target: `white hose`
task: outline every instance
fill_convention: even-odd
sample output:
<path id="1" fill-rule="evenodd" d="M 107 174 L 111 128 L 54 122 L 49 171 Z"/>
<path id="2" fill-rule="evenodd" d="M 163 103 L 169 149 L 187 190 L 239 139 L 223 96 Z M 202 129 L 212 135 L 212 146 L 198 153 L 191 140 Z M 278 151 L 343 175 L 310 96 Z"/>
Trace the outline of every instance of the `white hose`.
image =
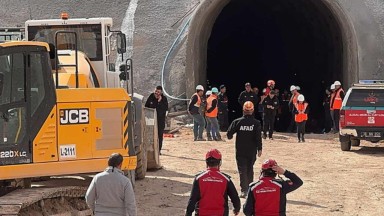
<path id="1" fill-rule="evenodd" d="M 163 63 L 161 74 L 161 84 L 163 88 L 163 93 L 168 97 L 174 100 L 184 101 L 188 101 L 191 99 L 188 99 L 176 97 L 173 96 L 168 94 L 165 88 L 164 76 L 166 64 L 167 64 L 168 60 L 169 57 L 175 47 L 181 36 L 184 32 L 187 27 L 188 27 L 191 20 L 193 16 L 190 16 L 184 25 L 182 29 L 176 38 L 168 52 Z"/>

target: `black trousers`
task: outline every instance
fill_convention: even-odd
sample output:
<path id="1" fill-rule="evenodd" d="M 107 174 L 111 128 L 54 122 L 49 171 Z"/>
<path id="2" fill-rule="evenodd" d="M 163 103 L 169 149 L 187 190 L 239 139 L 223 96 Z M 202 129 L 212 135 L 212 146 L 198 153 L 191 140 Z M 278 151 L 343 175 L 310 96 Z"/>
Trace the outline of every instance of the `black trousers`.
<path id="1" fill-rule="evenodd" d="M 245 192 L 245 194 L 248 190 L 249 184 L 253 182 L 254 178 L 254 174 L 253 167 L 256 160 L 256 155 L 252 157 L 236 156 L 236 160 L 239 174 L 240 178 L 240 182 L 241 192 Z"/>
<path id="2" fill-rule="evenodd" d="M 226 132 L 229 126 L 228 111 L 224 111 L 218 114 L 218 119 L 220 130 L 220 131 L 225 132 Z"/>
<path id="3" fill-rule="evenodd" d="M 165 119 L 160 118 L 159 120 L 159 117 L 157 121 L 158 125 L 158 133 L 159 147 L 159 151 L 161 151 L 163 142 L 163 135 L 165 127 Z"/>
<path id="4" fill-rule="evenodd" d="M 337 132 L 338 130 L 339 132 L 339 126 L 340 114 L 340 110 L 334 109 L 336 110 L 333 110 L 334 119 L 334 126 Z"/>
<path id="5" fill-rule="evenodd" d="M 264 113 L 263 118 L 263 134 L 266 135 L 267 131 L 269 132 L 268 134 L 269 138 L 272 138 L 273 133 L 274 129 L 274 125 L 276 117 L 276 115 L 272 114 Z"/>
<path id="6" fill-rule="evenodd" d="M 324 128 L 324 132 L 329 133 L 327 132 L 331 131 L 333 123 L 332 122 L 332 118 L 330 112 L 330 110 L 329 109 L 325 109 L 325 113 Z"/>
<path id="7" fill-rule="evenodd" d="M 297 135 L 299 140 L 302 140 L 300 139 L 304 138 L 305 131 L 306 121 L 302 121 L 304 122 L 296 122 L 297 126 Z"/>

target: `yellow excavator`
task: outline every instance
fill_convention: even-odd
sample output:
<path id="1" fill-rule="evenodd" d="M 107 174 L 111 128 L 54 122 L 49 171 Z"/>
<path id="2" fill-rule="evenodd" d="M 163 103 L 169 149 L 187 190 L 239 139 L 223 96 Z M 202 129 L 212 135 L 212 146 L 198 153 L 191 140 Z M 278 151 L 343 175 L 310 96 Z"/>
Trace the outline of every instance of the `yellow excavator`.
<path id="1" fill-rule="evenodd" d="M 7 188 L 28 187 L 32 178 L 100 172 L 105 168 L 107 159 L 114 152 L 120 153 L 125 157 L 122 168 L 134 183 L 135 178 L 144 178 L 147 167 L 147 150 L 144 142 L 144 111 L 140 95 L 129 94 L 122 84 L 130 77 L 132 86 L 132 61 L 128 58 L 121 74 L 114 71 L 117 55 L 111 53 L 111 35 L 116 33 L 117 53 L 123 55 L 126 51 L 125 34 L 110 31 L 112 24 L 112 18 L 70 19 L 64 15 L 62 19 L 26 21 L 26 41 L 0 43 L 0 188 L 0 192 L 7 195 L 0 197 L 0 214 L 16 214 L 28 205 L 53 197 L 83 196 L 85 188 L 74 187 L 66 188 L 54 188 L 37 195 L 34 199 L 23 202 L 19 200 L 25 192 L 21 190 L 8 193 Z M 152 152 L 155 166 L 159 165 L 158 152 L 154 146 Z M 146 135 L 157 134 L 153 132 Z"/>

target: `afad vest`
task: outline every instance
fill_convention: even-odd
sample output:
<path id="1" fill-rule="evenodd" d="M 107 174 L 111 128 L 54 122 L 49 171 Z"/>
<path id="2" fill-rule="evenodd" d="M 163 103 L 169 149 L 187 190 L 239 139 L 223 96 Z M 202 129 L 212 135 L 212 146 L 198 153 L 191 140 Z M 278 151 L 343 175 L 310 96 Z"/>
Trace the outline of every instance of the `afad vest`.
<path id="1" fill-rule="evenodd" d="M 217 96 L 213 94 L 209 97 L 208 96 L 207 103 L 207 110 L 209 110 L 212 106 L 212 104 L 213 100 L 217 100 Z M 209 113 L 207 112 L 204 114 L 208 117 L 212 117 L 213 118 L 217 117 L 218 113 L 218 107 L 217 104 L 213 111 Z"/>
<path id="2" fill-rule="evenodd" d="M 340 92 L 344 92 L 344 90 L 340 88 L 340 89 L 337 90 L 335 94 L 334 100 L 332 108 L 334 110 L 340 110 L 342 106 L 342 99 L 340 95 Z"/>
<path id="3" fill-rule="evenodd" d="M 307 108 L 308 104 L 306 103 L 299 103 L 295 104 L 295 106 L 297 110 L 299 113 L 295 115 L 295 121 L 299 123 L 304 121 L 308 120 L 308 115 L 305 113 L 304 113 Z"/>

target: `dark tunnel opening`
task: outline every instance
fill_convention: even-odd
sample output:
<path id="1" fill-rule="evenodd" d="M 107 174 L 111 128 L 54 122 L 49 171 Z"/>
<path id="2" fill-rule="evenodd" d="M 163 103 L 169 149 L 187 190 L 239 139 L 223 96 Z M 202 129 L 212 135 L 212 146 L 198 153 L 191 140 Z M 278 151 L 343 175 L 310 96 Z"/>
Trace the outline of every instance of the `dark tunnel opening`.
<path id="1" fill-rule="evenodd" d="M 276 81 L 276 88 L 280 90 L 280 95 L 292 85 L 297 85 L 301 87 L 301 93 L 304 94 L 311 107 L 310 118 L 307 129 L 312 132 L 319 132 L 323 129 L 324 119 L 323 99 L 325 95 L 325 90 L 336 80 L 343 80 L 343 46 L 340 26 L 329 9 L 321 1 L 315 0 L 233 0 L 225 6 L 215 21 L 208 43 L 207 54 L 207 78 L 210 86 L 226 85 L 229 99 L 230 118 L 231 120 L 242 115 L 241 108 L 237 101 L 240 92 L 244 90 L 244 85 L 247 81 L 261 90 L 266 87 L 267 80 L 272 79 Z M 285 130 L 283 121 L 280 130 Z"/>

